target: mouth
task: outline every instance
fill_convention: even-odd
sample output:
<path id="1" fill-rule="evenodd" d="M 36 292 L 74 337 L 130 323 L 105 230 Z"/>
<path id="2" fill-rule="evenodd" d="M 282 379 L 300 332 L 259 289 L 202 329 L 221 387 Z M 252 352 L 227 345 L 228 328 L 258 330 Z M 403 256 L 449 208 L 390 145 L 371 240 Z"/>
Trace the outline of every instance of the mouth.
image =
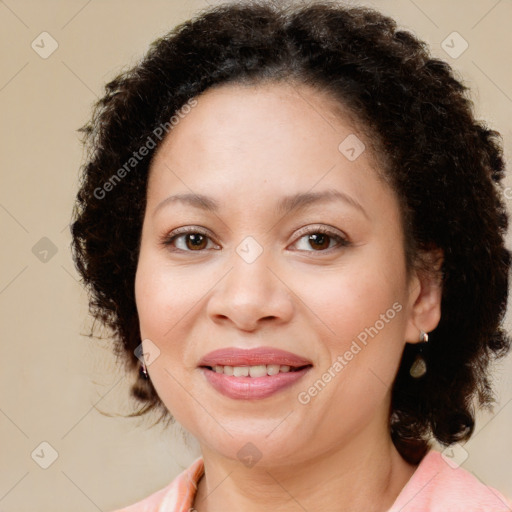
<path id="1" fill-rule="evenodd" d="M 296 383 L 313 368 L 312 362 L 296 354 L 282 350 L 269 347 L 260 347 L 252 349 L 227 348 L 214 351 L 206 355 L 199 363 L 198 368 L 202 373 L 206 381 L 215 391 L 229 398 L 239 400 L 250 400 L 267 398 L 282 391 Z"/>
<path id="2" fill-rule="evenodd" d="M 233 347 L 229 347 L 213 351 L 204 356 L 199 362 L 198 366 L 208 368 L 219 373 L 226 373 L 230 375 L 240 374 L 242 376 L 246 376 L 251 373 L 250 369 L 254 368 L 253 373 L 263 372 L 263 367 L 266 368 L 267 375 L 272 375 L 278 373 L 277 368 L 284 373 L 288 371 L 294 371 L 305 366 L 312 365 L 311 361 L 294 353 L 283 350 L 270 347 L 260 347 L 249 349 L 244 349 Z M 246 370 L 245 367 L 249 368 L 249 374 L 245 375 Z M 234 373 L 228 373 L 232 368 Z"/>
<path id="3" fill-rule="evenodd" d="M 220 374 L 236 377 L 260 378 L 268 376 L 273 376 L 282 373 L 288 373 L 299 372 L 312 366 L 312 364 L 308 364 L 300 366 L 296 366 L 275 364 L 261 364 L 249 366 L 248 365 L 234 366 L 227 365 L 203 366 L 199 367 Z"/>

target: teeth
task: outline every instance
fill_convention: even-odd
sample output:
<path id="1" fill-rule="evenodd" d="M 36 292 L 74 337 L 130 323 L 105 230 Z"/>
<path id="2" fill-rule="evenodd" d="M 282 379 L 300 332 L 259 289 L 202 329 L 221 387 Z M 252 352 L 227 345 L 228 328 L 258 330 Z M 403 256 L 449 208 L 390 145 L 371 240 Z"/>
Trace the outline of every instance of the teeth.
<path id="1" fill-rule="evenodd" d="M 250 377 L 262 377 L 267 375 L 267 369 L 266 365 L 259 365 L 257 366 L 253 366 L 249 367 L 249 372 Z"/>
<path id="2" fill-rule="evenodd" d="M 267 370 L 267 375 L 274 375 L 279 373 L 280 369 L 280 365 L 279 365 L 271 364 L 273 365 L 268 365 L 266 366 Z"/>
<path id="3" fill-rule="evenodd" d="M 245 377 L 249 376 L 250 367 L 234 367 L 233 370 L 233 376 L 238 377 Z"/>
<path id="4" fill-rule="evenodd" d="M 212 368 L 217 373 L 226 374 L 224 375 L 239 377 L 262 377 L 267 375 L 271 376 L 280 373 L 286 373 L 291 371 L 291 367 L 287 365 L 270 364 L 270 365 L 240 366 L 225 366 L 217 365 Z"/>

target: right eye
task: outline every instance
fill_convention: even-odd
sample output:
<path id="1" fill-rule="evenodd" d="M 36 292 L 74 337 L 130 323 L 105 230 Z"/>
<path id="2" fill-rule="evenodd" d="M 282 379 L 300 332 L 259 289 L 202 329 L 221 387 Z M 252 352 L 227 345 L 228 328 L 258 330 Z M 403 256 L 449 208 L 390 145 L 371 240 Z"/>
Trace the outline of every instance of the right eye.
<path id="1" fill-rule="evenodd" d="M 209 236 L 206 232 L 195 227 L 191 226 L 191 227 L 180 228 L 165 236 L 162 241 L 163 245 L 170 248 L 171 251 L 194 252 L 202 252 L 203 250 L 208 248 L 208 242 L 212 242 Z"/>

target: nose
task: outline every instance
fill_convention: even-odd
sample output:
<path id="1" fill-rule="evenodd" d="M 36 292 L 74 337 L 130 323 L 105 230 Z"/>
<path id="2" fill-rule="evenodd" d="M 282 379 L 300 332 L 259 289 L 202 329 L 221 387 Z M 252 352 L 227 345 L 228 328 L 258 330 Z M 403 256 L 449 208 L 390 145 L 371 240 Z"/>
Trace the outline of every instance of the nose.
<path id="1" fill-rule="evenodd" d="M 210 318 L 216 323 L 230 323 L 240 330 L 247 331 L 254 331 L 266 325 L 277 325 L 289 322 L 293 315 L 294 310 L 291 290 L 277 271 L 269 266 L 269 261 L 262 255 L 254 262 L 248 263 L 235 254 L 230 269 L 225 276 L 213 289 L 208 302 L 207 311 Z"/>

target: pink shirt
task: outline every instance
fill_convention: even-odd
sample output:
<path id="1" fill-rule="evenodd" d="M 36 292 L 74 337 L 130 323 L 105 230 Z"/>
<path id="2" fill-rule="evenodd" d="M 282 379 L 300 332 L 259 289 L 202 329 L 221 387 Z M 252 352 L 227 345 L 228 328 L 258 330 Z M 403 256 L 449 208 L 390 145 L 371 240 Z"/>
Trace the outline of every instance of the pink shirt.
<path id="1" fill-rule="evenodd" d="M 512 501 L 508 501 L 503 495 L 493 488 L 485 485 L 469 472 L 462 468 L 453 468 L 444 460 L 439 452 L 431 450 L 424 457 L 388 512 L 512 512 Z M 188 512 L 192 507 L 199 480 L 204 473 L 203 458 L 199 457 L 170 483 L 165 487 L 139 502 L 114 512 Z"/>

